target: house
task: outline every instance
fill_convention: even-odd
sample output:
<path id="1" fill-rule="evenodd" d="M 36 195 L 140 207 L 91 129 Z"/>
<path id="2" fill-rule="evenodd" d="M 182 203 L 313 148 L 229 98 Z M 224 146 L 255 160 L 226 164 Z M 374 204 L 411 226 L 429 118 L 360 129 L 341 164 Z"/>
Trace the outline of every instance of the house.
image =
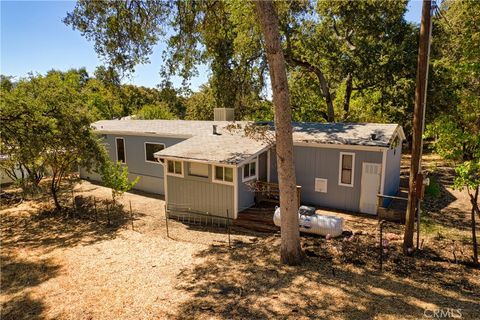
<path id="1" fill-rule="evenodd" d="M 131 178 L 141 177 L 135 188 L 164 195 L 168 210 L 173 214 L 179 209 L 216 216 L 236 218 L 238 213 L 254 204 L 255 193 L 250 186 L 252 181 L 277 182 L 275 146 L 265 140 L 248 138 L 241 130 L 227 130 L 233 122 L 225 121 L 226 111 L 213 121 L 161 120 L 107 120 L 95 122 L 92 127 L 103 136 L 111 159 L 127 164 Z M 301 203 L 376 215 L 378 202 L 377 194 L 396 195 L 399 187 L 402 142 L 405 138 L 402 128 L 396 124 L 352 123 L 293 123 L 294 154 L 297 185 L 301 186 Z M 81 177 L 100 181 L 99 176 L 81 169 Z M 237 126 L 244 127 L 248 122 L 234 122 Z M 261 124 L 271 126 L 271 122 Z"/>

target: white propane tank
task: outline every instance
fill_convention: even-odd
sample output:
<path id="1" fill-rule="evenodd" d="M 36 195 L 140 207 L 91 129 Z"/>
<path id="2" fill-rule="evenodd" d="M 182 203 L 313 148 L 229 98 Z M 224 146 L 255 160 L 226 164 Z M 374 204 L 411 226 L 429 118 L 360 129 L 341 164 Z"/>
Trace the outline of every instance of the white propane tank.
<path id="1" fill-rule="evenodd" d="M 331 216 L 317 214 L 309 216 L 309 215 L 299 215 L 299 229 L 303 232 L 316 234 L 320 235 L 325 236 L 329 235 L 333 237 L 336 237 L 341 235 L 343 231 L 343 226 L 344 222 L 343 218 Z M 281 222 L 280 209 L 279 207 L 276 207 L 273 219 L 276 226 L 280 227 Z"/>

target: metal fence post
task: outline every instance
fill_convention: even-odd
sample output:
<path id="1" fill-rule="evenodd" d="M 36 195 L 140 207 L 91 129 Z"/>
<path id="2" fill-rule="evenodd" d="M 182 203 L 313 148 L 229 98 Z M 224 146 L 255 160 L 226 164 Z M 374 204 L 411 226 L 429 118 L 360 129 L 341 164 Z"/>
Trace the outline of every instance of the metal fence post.
<path id="1" fill-rule="evenodd" d="M 229 211 L 227 208 L 227 221 L 226 219 L 227 223 L 227 227 L 228 239 L 228 243 L 229 247 L 231 247 L 230 230 L 230 222 Z"/>
<path id="2" fill-rule="evenodd" d="M 131 200 L 129 200 L 130 209 L 131 223 L 132 230 L 134 230 L 134 218 L 132 208 Z"/>
<path id="3" fill-rule="evenodd" d="M 166 228 L 167 238 L 170 238 L 169 235 L 168 221 L 168 217 L 167 213 L 166 204 L 164 204 L 164 211 L 166 224 Z"/>

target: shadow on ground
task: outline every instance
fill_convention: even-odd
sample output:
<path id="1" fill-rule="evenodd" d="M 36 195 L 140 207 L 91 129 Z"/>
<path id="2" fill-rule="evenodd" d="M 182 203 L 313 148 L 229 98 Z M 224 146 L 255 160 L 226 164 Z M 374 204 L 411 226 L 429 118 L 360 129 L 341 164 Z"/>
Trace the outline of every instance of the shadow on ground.
<path id="1" fill-rule="evenodd" d="M 205 261 L 191 269 L 184 270 L 177 276 L 182 283 L 179 289 L 193 293 L 193 298 L 183 304 L 178 314 L 178 318 L 207 318 L 211 317 L 230 318 L 320 318 L 335 317 L 347 319 L 398 318 L 422 318 L 425 308 L 459 308 L 463 310 L 464 319 L 472 318 L 480 312 L 480 297 L 477 288 L 469 288 L 473 291 L 464 291 L 456 284 L 464 282 L 471 283 L 466 278 L 469 273 L 465 271 L 463 276 L 448 279 L 448 287 L 438 287 L 436 274 L 421 274 L 406 281 L 401 277 L 387 273 L 381 274 L 367 267 L 360 268 L 349 265 L 338 265 L 332 268 L 332 260 L 325 257 L 308 257 L 305 263 L 298 267 L 290 267 L 279 264 L 278 249 L 278 238 L 271 237 L 252 243 L 236 243 L 235 249 L 213 246 L 198 255 Z M 430 287 L 421 283 L 432 283 Z M 438 273 L 447 271 L 439 268 Z"/>
<path id="2" fill-rule="evenodd" d="M 61 267 L 48 259 L 43 260 L 39 262 L 32 262 L 25 260 L 21 260 L 10 255 L 6 255 L 2 254 L 1 259 L 1 291 L 5 300 L 2 300 L 1 319 L 43 319 L 42 313 L 44 309 L 43 301 L 37 299 L 33 299 L 28 292 L 23 290 L 34 287 L 48 280 L 57 276 Z"/>
<path id="3" fill-rule="evenodd" d="M 7 211 L 0 214 L 0 224 L 2 249 L 39 248 L 50 250 L 61 247 L 71 247 L 79 244 L 86 245 L 101 241 L 115 238 L 118 230 L 126 226 L 129 222 L 131 217 L 130 212 L 118 204 L 113 206 L 111 201 L 102 201 L 95 205 L 95 209 L 89 205 L 88 209 L 80 208 L 59 212 L 46 208 L 39 210 L 33 208 L 11 212 Z M 139 217 L 140 213 L 135 213 L 135 217 Z"/>

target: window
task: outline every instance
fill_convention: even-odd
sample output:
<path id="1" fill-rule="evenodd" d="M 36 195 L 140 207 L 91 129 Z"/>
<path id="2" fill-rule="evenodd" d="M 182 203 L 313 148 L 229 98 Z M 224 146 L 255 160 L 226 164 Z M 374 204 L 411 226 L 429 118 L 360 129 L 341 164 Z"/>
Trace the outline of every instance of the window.
<path id="1" fill-rule="evenodd" d="M 183 175 L 183 165 L 181 161 L 168 160 L 167 171 L 170 175 L 184 176 Z"/>
<path id="2" fill-rule="evenodd" d="M 208 178 L 209 175 L 208 170 L 208 164 L 192 162 L 190 162 L 189 165 L 189 169 L 188 173 L 190 176 L 194 176 L 199 177 Z"/>
<path id="3" fill-rule="evenodd" d="M 157 143 L 145 142 L 145 161 L 148 162 L 152 162 L 159 163 L 155 157 L 154 158 L 154 153 L 155 153 L 164 149 L 165 149 L 165 145 L 161 143 Z"/>
<path id="4" fill-rule="evenodd" d="M 353 153 L 348 153 L 340 152 L 340 163 L 339 168 L 340 166 L 339 177 L 339 185 L 353 187 L 354 173 L 355 154 Z"/>
<path id="5" fill-rule="evenodd" d="M 242 181 L 248 181 L 253 179 L 257 177 L 256 170 L 256 161 L 245 164 L 243 167 L 243 176 Z"/>
<path id="6" fill-rule="evenodd" d="M 122 163 L 126 163 L 125 147 L 125 143 L 123 138 L 116 138 L 116 145 L 117 161 Z"/>
<path id="7" fill-rule="evenodd" d="M 215 169 L 214 180 L 218 182 L 222 182 L 233 183 L 233 168 L 229 167 L 215 166 Z"/>

